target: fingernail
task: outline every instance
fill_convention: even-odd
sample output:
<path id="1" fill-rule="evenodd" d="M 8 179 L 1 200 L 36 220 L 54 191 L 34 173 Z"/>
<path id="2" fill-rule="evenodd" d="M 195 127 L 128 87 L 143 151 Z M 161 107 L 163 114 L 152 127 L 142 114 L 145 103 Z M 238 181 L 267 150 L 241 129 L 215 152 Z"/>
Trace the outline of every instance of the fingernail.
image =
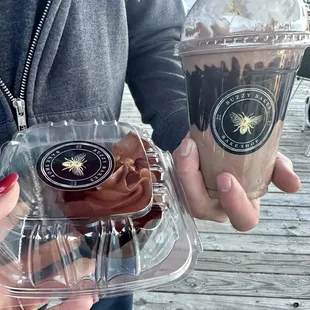
<path id="1" fill-rule="evenodd" d="M 181 157 L 185 157 L 189 156 L 189 155 L 191 152 L 193 144 L 191 139 L 187 138 L 185 138 L 182 142 L 180 146 L 180 155 Z"/>
<path id="2" fill-rule="evenodd" d="M 222 192 L 226 192 L 230 191 L 231 187 L 232 187 L 232 183 L 231 178 L 230 178 L 227 176 L 220 176 L 217 178 L 217 182 L 218 190 Z"/>
<path id="3" fill-rule="evenodd" d="M 17 181 L 18 179 L 18 175 L 15 173 L 13 173 L 11 174 L 2 180 L 0 182 L 0 196 L 5 195 L 13 186 Z"/>

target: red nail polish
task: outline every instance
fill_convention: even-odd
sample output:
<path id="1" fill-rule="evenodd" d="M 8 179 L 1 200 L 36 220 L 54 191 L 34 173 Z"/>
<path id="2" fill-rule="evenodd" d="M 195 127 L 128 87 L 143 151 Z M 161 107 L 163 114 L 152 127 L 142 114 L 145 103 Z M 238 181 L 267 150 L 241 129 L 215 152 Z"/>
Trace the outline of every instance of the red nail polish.
<path id="1" fill-rule="evenodd" d="M 11 174 L 2 180 L 0 182 L 0 196 L 6 194 L 12 187 L 16 182 L 18 179 L 18 175 L 15 173 L 13 173 Z"/>

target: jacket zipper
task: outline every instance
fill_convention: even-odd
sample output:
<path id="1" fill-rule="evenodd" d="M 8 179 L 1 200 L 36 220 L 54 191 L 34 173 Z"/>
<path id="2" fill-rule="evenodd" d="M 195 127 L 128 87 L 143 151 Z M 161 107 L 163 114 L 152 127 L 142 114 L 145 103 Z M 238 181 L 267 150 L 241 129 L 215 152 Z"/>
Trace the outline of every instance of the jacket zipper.
<path id="1" fill-rule="evenodd" d="M 1 78 L 0 79 L 0 87 L 1 89 L 11 102 L 16 112 L 17 119 L 18 131 L 24 131 L 27 127 L 27 117 L 26 112 L 25 93 L 27 84 L 29 76 L 30 69 L 34 55 L 37 44 L 39 38 L 51 4 L 52 0 L 47 0 L 47 2 L 32 40 L 30 46 L 27 56 L 25 65 L 23 71 L 21 84 L 18 98 L 14 97 Z"/>

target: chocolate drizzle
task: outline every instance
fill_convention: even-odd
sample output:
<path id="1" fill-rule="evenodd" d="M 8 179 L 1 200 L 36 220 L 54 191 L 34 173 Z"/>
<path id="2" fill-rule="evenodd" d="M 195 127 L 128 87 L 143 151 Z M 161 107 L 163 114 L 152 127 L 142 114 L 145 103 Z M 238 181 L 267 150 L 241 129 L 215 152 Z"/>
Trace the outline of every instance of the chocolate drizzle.
<path id="1" fill-rule="evenodd" d="M 266 66 L 263 61 L 258 62 L 253 66 L 246 64 L 242 67 L 236 57 L 232 57 L 230 64 L 221 60 L 221 66 L 208 65 L 204 65 L 203 69 L 197 66 L 193 72 L 185 71 L 186 79 L 190 120 L 191 125 L 195 124 L 200 131 L 205 131 L 208 127 L 210 123 L 211 112 L 215 102 L 224 94 L 228 91 L 239 86 L 248 85 L 257 86 L 265 88 L 271 92 L 275 98 L 276 110 L 276 122 L 281 119 L 283 122 L 286 112 L 288 102 L 295 76 L 295 70 L 290 69 L 292 59 L 289 57 L 284 58 L 277 57 Z"/>

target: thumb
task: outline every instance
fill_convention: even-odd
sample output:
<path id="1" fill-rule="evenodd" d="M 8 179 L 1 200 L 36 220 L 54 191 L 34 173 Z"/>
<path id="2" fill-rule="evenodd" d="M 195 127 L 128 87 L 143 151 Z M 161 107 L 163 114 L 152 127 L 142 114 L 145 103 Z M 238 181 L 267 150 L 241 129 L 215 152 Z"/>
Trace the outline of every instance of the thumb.
<path id="1" fill-rule="evenodd" d="M 12 210 L 13 210 L 17 203 L 19 198 L 19 193 L 20 189 L 18 183 L 17 184 L 18 176 L 15 172 L 2 180 L 0 182 L 0 220 L 3 220 L 5 217 L 9 215 Z"/>

